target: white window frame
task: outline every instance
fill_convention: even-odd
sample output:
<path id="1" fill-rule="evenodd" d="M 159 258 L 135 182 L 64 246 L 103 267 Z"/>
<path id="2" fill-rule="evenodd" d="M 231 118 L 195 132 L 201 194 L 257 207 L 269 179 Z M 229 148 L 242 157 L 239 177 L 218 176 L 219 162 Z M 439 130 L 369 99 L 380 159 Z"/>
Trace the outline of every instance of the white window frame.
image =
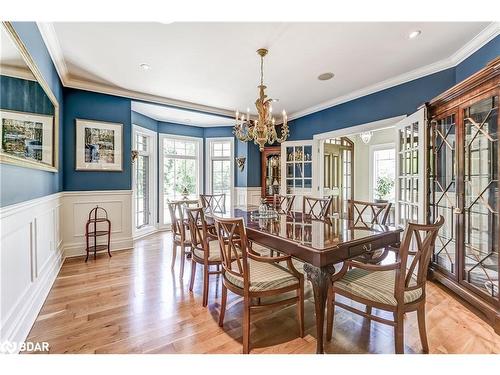
<path id="1" fill-rule="evenodd" d="M 370 198 L 373 202 L 375 199 L 374 190 L 374 155 L 375 151 L 385 150 L 390 149 L 394 149 L 395 156 L 394 161 L 394 173 L 395 175 L 394 180 L 394 184 L 396 181 L 396 177 L 397 173 L 396 168 L 396 164 L 397 152 L 395 148 L 397 144 L 393 143 L 386 143 L 384 144 L 370 145 L 369 150 L 369 185 L 368 183 L 369 188 Z M 396 193 L 396 183 L 394 186 L 394 193 Z M 396 194 L 395 196 L 394 198 L 396 198 Z"/>
<path id="2" fill-rule="evenodd" d="M 234 154 L 235 152 L 234 137 L 212 137 L 210 138 L 206 138 L 206 148 L 205 152 L 206 168 L 205 191 L 208 194 L 212 194 L 212 160 L 227 160 L 227 157 L 212 157 L 211 153 L 212 151 L 212 144 L 218 142 L 230 142 L 231 146 L 230 147 L 231 152 L 229 158 L 231 165 L 230 169 L 231 173 L 231 177 L 230 190 L 231 198 L 230 203 L 232 208 L 235 203 L 235 192 L 234 183 L 235 175 Z M 227 210 L 231 207 L 226 207 Z"/>
<path id="3" fill-rule="evenodd" d="M 164 176 L 163 160 L 164 150 L 164 140 L 166 139 L 194 141 L 196 145 L 197 157 L 197 162 L 196 164 L 198 177 L 197 186 L 197 196 L 203 192 L 204 157 L 203 146 L 203 138 L 187 136 L 167 134 L 168 133 L 161 133 L 158 138 L 159 142 L 159 152 L 158 156 L 159 164 L 159 177 L 158 181 L 159 199 L 159 228 L 164 229 L 170 228 L 170 224 L 164 224 L 164 211 L 165 213 L 164 200 L 163 184 Z M 191 159 L 193 158 L 180 155 L 176 155 L 176 158 L 183 159 Z"/>
<path id="4" fill-rule="evenodd" d="M 153 131 L 137 125 L 133 124 L 132 129 L 132 149 L 135 150 L 137 149 L 136 139 L 138 134 L 148 137 L 148 143 L 149 169 L 148 173 L 149 177 L 149 209 L 150 213 L 149 220 L 149 224 L 139 228 L 136 227 L 136 164 L 133 165 L 132 178 L 133 201 L 132 204 L 132 223 L 133 237 L 136 238 L 152 233 L 157 229 L 158 222 L 157 217 L 157 154 L 157 133 Z"/>

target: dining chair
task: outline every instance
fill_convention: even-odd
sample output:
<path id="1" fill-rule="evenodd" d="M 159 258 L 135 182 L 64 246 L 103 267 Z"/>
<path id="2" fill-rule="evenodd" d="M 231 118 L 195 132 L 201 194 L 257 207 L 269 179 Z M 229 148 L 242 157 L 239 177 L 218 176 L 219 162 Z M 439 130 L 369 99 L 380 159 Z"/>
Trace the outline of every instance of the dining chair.
<path id="1" fill-rule="evenodd" d="M 186 208 L 185 210 L 189 225 L 192 248 L 192 253 L 191 274 L 189 290 L 192 291 L 194 283 L 197 264 L 203 265 L 203 300 L 202 305 L 205 307 L 208 303 L 209 279 L 210 275 L 216 275 L 221 273 L 220 268 L 222 261 L 219 244 L 217 236 L 210 232 L 205 217 L 204 210 L 201 206 L 197 208 Z M 216 271 L 211 271 L 210 266 L 216 266 Z"/>
<path id="2" fill-rule="evenodd" d="M 389 215 L 392 203 L 388 202 L 384 203 L 379 203 L 366 201 L 354 200 L 349 199 L 347 202 L 347 217 L 350 222 L 350 227 L 361 228 L 367 228 L 372 226 L 373 224 L 386 225 Z M 387 247 L 382 249 L 374 249 L 362 255 L 359 259 L 366 263 L 376 264 L 379 263 L 387 257 L 389 250 L 397 251 L 397 247 Z"/>
<path id="3" fill-rule="evenodd" d="M 404 313 L 416 311 L 420 338 L 424 353 L 428 353 L 429 349 L 426 331 L 425 314 L 426 285 L 428 266 L 438 231 L 445 221 L 441 215 L 434 224 L 422 224 L 408 223 L 404 234 L 399 253 L 399 261 L 392 264 L 382 265 L 366 264 L 351 260 L 346 261 L 338 275 L 333 277 L 333 282 L 329 290 L 327 300 L 327 340 L 331 340 L 333 332 L 334 312 L 336 306 L 378 322 L 394 326 L 395 350 L 398 355 L 404 353 Z M 341 295 L 366 306 L 365 312 L 336 300 L 336 295 Z M 392 320 L 372 314 L 372 307 L 390 312 L 394 315 Z"/>
<path id="4" fill-rule="evenodd" d="M 283 195 L 275 194 L 273 197 L 273 209 L 279 213 L 286 214 L 287 214 L 293 210 L 295 198 L 295 195 Z"/>
<path id="5" fill-rule="evenodd" d="M 182 280 L 184 272 L 184 266 L 186 255 L 186 247 L 191 248 L 192 242 L 191 244 L 190 232 L 185 224 L 183 211 L 186 206 L 184 202 L 180 201 L 169 201 L 167 203 L 171 220 L 171 227 L 173 238 L 172 262 L 171 266 L 172 270 L 175 266 L 176 254 L 178 245 L 181 249 L 180 270 L 179 276 Z"/>
<path id="6" fill-rule="evenodd" d="M 329 218 L 330 213 L 332 204 L 332 197 L 322 198 L 317 198 L 304 196 L 303 199 L 302 213 L 314 219 L 324 220 Z"/>
<path id="7" fill-rule="evenodd" d="M 226 194 L 200 194 L 200 198 L 202 206 L 206 212 L 219 213 L 225 213 L 226 211 L 225 203 L 226 199 Z"/>
<path id="8" fill-rule="evenodd" d="M 304 336 L 304 276 L 294 268 L 290 255 L 285 255 L 273 257 L 262 256 L 253 251 L 249 246 L 243 219 L 239 218 L 215 218 L 215 225 L 222 257 L 222 269 L 223 279 L 222 286 L 221 307 L 218 325 L 223 326 L 227 299 L 227 289 L 243 298 L 244 307 L 243 312 L 243 353 L 248 354 L 250 350 L 250 324 L 251 312 L 263 309 L 289 305 L 296 302 L 300 337 Z M 262 299 L 279 295 L 293 291 L 297 292 L 295 296 L 263 304 Z M 278 263 L 286 260 L 286 266 Z"/>

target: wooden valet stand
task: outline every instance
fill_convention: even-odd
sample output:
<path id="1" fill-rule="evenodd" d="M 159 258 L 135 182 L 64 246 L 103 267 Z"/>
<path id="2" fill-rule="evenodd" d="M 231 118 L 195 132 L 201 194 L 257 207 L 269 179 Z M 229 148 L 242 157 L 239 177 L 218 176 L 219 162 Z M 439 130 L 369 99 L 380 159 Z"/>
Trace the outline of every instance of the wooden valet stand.
<path id="1" fill-rule="evenodd" d="M 93 251 L 94 253 L 94 259 L 96 259 L 96 255 L 97 251 L 107 250 L 109 257 L 111 257 L 110 248 L 110 243 L 111 223 L 108 217 L 107 211 L 103 208 L 97 206 L 90 211 L 86 225 L 86 229 L 85 233 L 86 239 L 86 257 L 85 262 L 87 262 L 90 252 Z M 107 236 L 107 244 L 97 244 L 97 237 L 101 236 Z M 107 230 L 97 230 L 97 223 L 107 223 Z M 93 246 L 90 246 L 90 239 L 93 238 Z M 99 216 L 100 211 L 104 213 L 104 216 Z M 93 226 L 91 229 L 91 224 Z M 89 231 L 89 227 L 91 231 Z"/>

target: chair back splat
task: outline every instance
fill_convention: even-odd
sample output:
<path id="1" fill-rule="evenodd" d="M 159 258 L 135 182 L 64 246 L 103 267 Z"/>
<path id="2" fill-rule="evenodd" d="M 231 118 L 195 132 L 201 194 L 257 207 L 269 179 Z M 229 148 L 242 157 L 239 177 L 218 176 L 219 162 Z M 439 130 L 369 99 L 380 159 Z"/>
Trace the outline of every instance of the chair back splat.
<path id="1" fill-rule="evenodd" d="M 302 213 L 309 216 L 313 219 L 325 220 L 329 217 L 331 209 L 332 203 L 332 197 L 324 198 L 316 198 L 303 196 L 303 200 Z"/>
<path id="2" fill-rule="evenodd" d="M 200 194 L 201 203 L 203 208 L 204 208 L 205 212 L 216 213 L 225 213 L 226 211 L 225 203 L 226 199 L 226 194 Z"/>
<path id="3" fill-rule="evenodd" d="M 215 218 L 215 227 L 219 242 L 222 260 L 222 264 L 224 271 L 235 276 L 243 279 L 245 289 L 248 289 L 249 283 L 248 250 L 248 242 L 246 234 L 244 222 L 242 218 L 231 218 L 229 219 Z"/>
<path id="4" fill-rule="evenodd" d="M 379 203 L 363 201 L 352 200 L 348 200 L 348 219 L 352 221 L 352 226 L 356 226 L 357 224 L 366 225 L 375 224 L 386 225 L 388 217 L 392 203 L 389 202 L 385 203 Z M 368 214 L 370 215 L 370 218 L 364 217 L 362 216 Z"/>
<path id="5" fill-rule="evenodd" d="M 279 213 L 286 214 L 292 211 L 293 211 L 293 205 L 295 200 L 295 196 L 293 195 L 281 195 L 275 194 L 273 197 L 273 209 Z"/>

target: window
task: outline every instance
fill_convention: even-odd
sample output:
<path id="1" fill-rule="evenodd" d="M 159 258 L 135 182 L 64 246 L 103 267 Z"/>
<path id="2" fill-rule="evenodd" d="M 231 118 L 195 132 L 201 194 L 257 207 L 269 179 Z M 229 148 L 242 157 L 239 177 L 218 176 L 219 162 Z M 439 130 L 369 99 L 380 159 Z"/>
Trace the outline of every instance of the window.
<path id="1" fill-rule="evenodd" d="M 133 125 L 133 143 L 132 148 L 138 152 L 137 157 L 133 165 L 133 189 L 134 231 L 139 234 L 153 228 L 156 222 L 155 201 L 156 162 L 156 133 L 152 131 Z"/>
<path id="2" fill-rule="evenodd" d="M 170 219 L 167 203 L 170 200 L 181 200 L 186 194 L 189 199 L 196 199 L 201 191 L 202 171 L 201 156 L 201 144 L 202 140 L 198 138 L 162 135 L 160 139 L 160 153 L 161 159 L 160 164 L 162 173 L 162 177 L 160 183 L 160 190 L 162 197 L 163 224 L 170 224 Z"/>
<path id="3" fill-rule="evenodd" d="M 207 192 L 213 194 L 226 194 L 226 199 L 225 204 L 226 210 L 230 208 L 232 200 L 233 174 L 234 167 L 233 164 L 233 138 L 216 138 L 207 140 L 207 169 L 208 173 L 207 184 Z"/>
<path id="4" fill-rule="evenodd" d="M 394 185 L 395 179 L 395 150 L 394 145 L 377 145 L 372 147 L 372 166 L 371 164 L 372 172 L 372 178 L 371 182 L 373 199 L 383 199 L 394 203 L 395 191 Z"/>

